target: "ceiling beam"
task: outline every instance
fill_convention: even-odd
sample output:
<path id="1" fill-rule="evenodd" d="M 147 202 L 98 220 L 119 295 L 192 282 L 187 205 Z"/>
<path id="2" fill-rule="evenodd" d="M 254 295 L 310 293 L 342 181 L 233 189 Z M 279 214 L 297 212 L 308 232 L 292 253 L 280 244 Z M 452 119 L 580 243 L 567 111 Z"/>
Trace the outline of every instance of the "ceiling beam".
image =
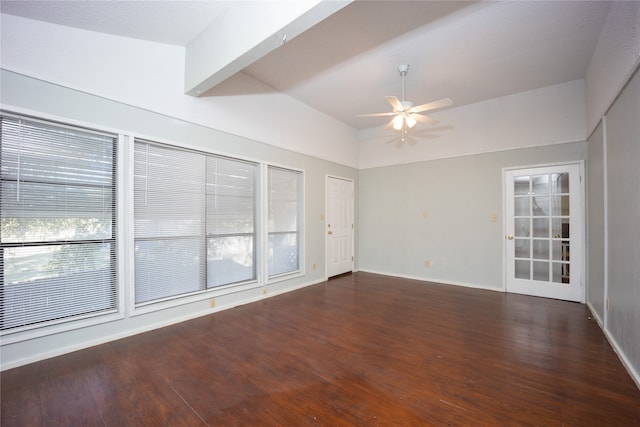
<path id="1" fill-rule="evenodd" d="M 234 6 L 218 17 L 197 37 L 187 45 L 185 59 L 185 93 L 194 96 L 199 96 L 251 64 L 349 4 L 353 0 L 287 0 L 285 1 L 235 1 Z"/>

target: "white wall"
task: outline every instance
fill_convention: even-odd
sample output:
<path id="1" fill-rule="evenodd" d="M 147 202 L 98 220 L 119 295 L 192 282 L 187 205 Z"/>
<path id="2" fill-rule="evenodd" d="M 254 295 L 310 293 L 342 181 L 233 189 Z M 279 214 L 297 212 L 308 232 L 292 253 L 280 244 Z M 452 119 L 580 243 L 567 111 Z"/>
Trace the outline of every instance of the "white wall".
<path id="1" fill-rule="evenodd" d="M 507 167 L 526 166 L 586 159 L 586 142 L 577 142 L 419 162 L 361 170 L 359 174 L 359 223 L 359 270 L 445 283 L 500 290 L 504 289 L 503 276 L 503 256 L 504 234 L 503 230 L 502 169 Z M 432 264 L 425 267 L 425 261 Z"/>
<path id="2" fill-rule="evenodd" d="M 604 321 L 605 271 L 605 223 L 604 206 L 605 184 L 604 179 L 605 167 L 604 163 L 605 157 L 604 148 L 604 124 L 600 124 L 588 140 L 587 189 L 588 189 L 587 200 L 587 291 L 587 302 L 597 319 L 602 326 Z"/>
<path id="3" fill-rule="evenodd" d="M 587 135 L 593 131 L 616 97 L 620 92 L 640 62 L 640 1 L 614 1 L 612 5 L 595 49 L 586 74 L 587 126 Z"/>
<path id="4" fill-rule="evenodd" d="M 184 48 L 67 27 L 1 14 L 1 36 L 0 65 L 4 69 L 131 105 L 301 153 L 351 166 L 357 166 L 357 142 L 355 130 L 316 110 L 286 95 L 281 94 L 245 75 L 236 78 L 242 80 L 226 85 L 234 91 L 226 93 L 216 92 L 197 98 L 184 94 Z"/>
<path id="5" fill-rule="evenodd" d="M 13 336 L 3 336 L 0 351 L 0 366 L 6 369 L 176 322 L 260 299 L 325 280 L 325 236 L 326 224 L 320 219 L 325 213 L 325 179 L 327 174 L 350 178 L 357 182 L 357 170 L 352 168 L 261 143 L 149 111 L 0 69 L 0 100 L 3 108 L 18 112 L 34 114 L 38 116 L 166 142 L 180 144 L 207 151 L 304 170 L 305 181 L 304 260 L 304 274 L 268 284 L 261 282 L 232 289 L 220 290 L 201 296 L 201 300 L 162 310 L 134 316 L 123 310 L 123 317 L 104 323 L 19 341 Z M 131 213 L 127 217 L 126 197 L 120 204 L 126 212 L 118 228 L 120 241 L 124 242 L 124 252 L 119 254 L 120 266 L 131 266 L 131 246 L 127 246 L 126 230 L 132 222 Z M 125 307 L 129 307 L 130 291 L 133 285 L 125 268 L 119 278 Z M 216 309 L 211 309 L 208 300 L 211 296 L 216 298 Z M 121 189 L 127 195 L 125 181 Z M 18 338 L 24 338 L 34 334 L 26 333 Z M 50 333 L 58 328 L 48 328 Z"/>
<path id="6" fill-rule="evenodd" d="M 512 149 L 586 140 L 584 80 L 576 81 L 515 94 L 430 114 L 441 122 L 433 127 L 420 124 L 410 131 L 406 143 L 400 143 L 397 131 L 374 128 L 359 131 L 359 168 L 367 168 L 429 160 Z"/>
<path id="7" fill-rule="evenodd" d="M 637 261 L 640 257 L 638 218 L 640 218 L 640 177 L 638 166 L 640 159 L 640 77 L 640 2 L 615 1 L 612 5 L 586 73 L 587 130 L 591 135 L 589 139 L 588 187 L 588 222 L 589 284 L 588 303 L 616 351 L 640 388 L 640 272 Z"/>
<path id="8" fill-rule="evenodd" d="M 606 196 L 605 201 L 606 219 L 606 236 L 607 282 L 605 292 L 605 318 L 604 327 L 615 347 L 640 387 L 640 262 L 640 180 L 640 89 L 640 72 L 636 72 L 635 76 L 626 87 L 606 115 L 605 143 L 606 147 Z"/>

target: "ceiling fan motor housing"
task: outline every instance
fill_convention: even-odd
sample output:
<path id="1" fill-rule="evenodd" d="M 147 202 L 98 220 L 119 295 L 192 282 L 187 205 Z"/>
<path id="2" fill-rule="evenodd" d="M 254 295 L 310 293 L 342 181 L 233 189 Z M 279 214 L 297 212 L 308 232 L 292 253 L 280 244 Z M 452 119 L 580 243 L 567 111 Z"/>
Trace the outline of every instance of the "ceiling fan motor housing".
<path id="1" fill-rule="evenodd" d="M 405 111 L 412 107 L 413 107 L 413 102 L 409 101 L 402 101 L 400 102 L 403 107 L 403 110 L 401 111 Z"/>

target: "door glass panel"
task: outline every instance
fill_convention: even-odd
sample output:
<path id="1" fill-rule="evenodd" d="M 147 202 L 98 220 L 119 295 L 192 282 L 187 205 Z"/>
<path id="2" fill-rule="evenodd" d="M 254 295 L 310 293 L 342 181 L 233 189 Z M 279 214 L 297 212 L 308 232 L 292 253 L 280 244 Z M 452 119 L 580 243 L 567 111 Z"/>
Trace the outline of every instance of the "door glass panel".
<path id="1" fill-rule="evenodd" d="M 551 236 L 554 238 L 569 238 L 569 228 L 567 223 L 568 219 L 556 218 L 551 219 L 552 225 Z"/>
<path id="2" fill-rule="evenodd" d="M 568 216 L 570 211 L 570 198 L 567 194 L 562 196 L 553 196 L 553 202 L 554 206 L 553 211 L 553 215 L 557 215 Z"/>
<path id="3" fill-rule="evenodd" d="M 515 216 L 528 216 L 530 213 L 530 197 L 515 197 L 514 200 L 514 212 Z"/>
<path id="4" fill-rule="evenodd" d="M 556 240 L 555 240 L 551 242 L 552 248 L 552 260 L 558 261 L 563 260 L 563 245 L 562 241 Z"/>
<path id="5" fill-rule="evenodd" d="M 530 258 L 530 239 L 515 239 L 515 244 L 514 242 L 515 248 L 515 257 L 522 258 Z"/>
<path id="6" fill-rule="evenodd" d="M 530 262 L 527 260 L 515 260 L 515 276 L 516 278 L 529 280 L 530 278 Z"/>
<path id="7" fill-rule="evenodd" d="M 530 176 L 519 176 L 514 178 L 514 195 L 525 195 L 529 194 L 530 188 Z"/>
<path id="8" fill-rule="evenodd" d="M 542 237 L 547 238 L 549 235 L 549 220 L 546 218 L 533 218 L 533 237 Z"/>
<path id="9" fill-rule="evenodd" d="M 549 263 L 547 262 L 533 261 L 533 280 L 545 281 L 549 281 Z"/>
<path id="10" fill-rule="evenodd" d="M 543 239 L 545 240 L 539 239 L 534 239 L 532 242 L 532 258 L 536 259 L 540 259 L 549 260 L 549 240 Z"/>
<path id="11" fill-rule="evenodd" d="M 552 193 L 556 194 L 559 193 L 569 193 L 569 173 L 561 173 L 559 174 L 555 173 L 551 175 L 552 185 Z"/>
<path id="12" fill-rule="evenodd" d="M 545 174 L 546 175 L 537 175 L 532 177 L 532 190 L 535 195 L 543 195 L 549 193 L 549 175 Z"/>
<path id="13" fill-rule="evenodd" d="M 552 265 L 552 281 L 555 283 L 569 283 L 569 265 L 567 264 L 554 262 Z"/>
<path id="14" fill-rule="evenodd" d="M 549 216 L 549 196 L 536 196 L 532 198 L 532 208 L 533 216 Z"/>
<path id="15" fill-rule="evenodd" d="M 528 218 L 519 218 L 515 219 L 515 228 L 514 232 L 516 237 L 529 237 L 531 236 L 530 229 L 530 219 Z"/>

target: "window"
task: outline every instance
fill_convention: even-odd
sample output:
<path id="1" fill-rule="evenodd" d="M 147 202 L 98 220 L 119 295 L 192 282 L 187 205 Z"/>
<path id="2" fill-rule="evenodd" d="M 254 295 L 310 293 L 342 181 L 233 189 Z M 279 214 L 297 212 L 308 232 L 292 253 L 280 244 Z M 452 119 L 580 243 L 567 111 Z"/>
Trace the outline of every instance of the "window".
<path id="1" fill-rule="evenodd" d="M 268 171 L 268 271 L 269 277 L 297 271 L 300 267 L 300 245 L 302 206 L 302 176 L 301 172 L 269 166 Z"/>
<path id="2" fill-rule="evenodd" d="M 116 222 L 115 174 L 117 136 L 10 115 L 2 115 L 1 120 L 0 141 L 1 188 L 0 227 L 0 268 L 2 275 L 0 294 L 0 329 L 4 331 L 31 328 L 83 317 L 115 312 L 117 307 L 116 249 L 115 244 Z"/>
<path id="3" fill-rule="evenodd" d="M 206 196 L 207 218 L 206 224 L 207 232 L 207 285 L 212 287 L 256 279 L 255 258 L 255 238 L 256 186 L 257 168 L 256 164 L 225 158 L 207 156 L 207 189 Z"/>
<path id="4" fill-rule="evenodd" d="M 142 304 L 202 291 L 214 287 L 256 279 L 255 258 L 256 164 L 137 140 L 134 146 L 134 169 L 135 303 Z"/>
<path id="5" fill-rule="evenodd" d="M 206 167 L 205 157 L 198 153 L 136 141 L 134 147 L 134 220 L 135 300 L 137 304 L 197 291 L 205 289 L 206 278 L 204 266 L 205 252 L 205 196 L 204 191 Z"/>

